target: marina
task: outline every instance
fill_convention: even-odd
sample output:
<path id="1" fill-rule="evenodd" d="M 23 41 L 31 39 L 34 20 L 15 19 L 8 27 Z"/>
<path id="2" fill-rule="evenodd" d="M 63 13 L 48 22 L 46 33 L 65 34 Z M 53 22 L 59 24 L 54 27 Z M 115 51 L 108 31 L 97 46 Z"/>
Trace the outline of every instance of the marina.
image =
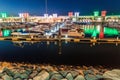
<path id="1" fill-rule="evenodd" d="M 120 9 L 119 5 L 120 1 L 118 0 L 113 1 L 101 0 L 96 1 L 94 0 L 54 0 L 0 0 L 0 58 L 0 80 L 120 80 L 120 14 L 119 9 Z"/>
<path id="2" fill-rule="evenodd" d="M 0 47 L 1 48 L 0 55 L 1 56 L 0 59 L 3 61 L 23 62 L 37 63 L 58 64 L 62 64 L 79 65 L 97 65 L 95 66 L 99 65 L 108 66 L 108 65 L 112 67 L 113 66 L 119 66 L 119 46 L 120 48 L 119 42 L 117 46 L 116 44 L 111 42 L 112 43 L 93 43 L 71 42 L 48 42 L 44 41 L 38 42 L 28 42 L 20 41 L 22 42 L 12 41 L 14 42 L 8 41 L 2 41 L 1 40 L 0 45 L 4 45 Z M 5 50 L 5 47 L 9 48 L 7 49 L 9 50 Z M 112 60 L 113 56 L 116 59 Z M 34 50 L 34 54 L 32 53 Z M 106 54 L 104 53 L 105 51 L 106 53 Z M 17 49 L 17 54 L 16 52 Z M 115 51 L 117 52 L 114 52 Z"/>

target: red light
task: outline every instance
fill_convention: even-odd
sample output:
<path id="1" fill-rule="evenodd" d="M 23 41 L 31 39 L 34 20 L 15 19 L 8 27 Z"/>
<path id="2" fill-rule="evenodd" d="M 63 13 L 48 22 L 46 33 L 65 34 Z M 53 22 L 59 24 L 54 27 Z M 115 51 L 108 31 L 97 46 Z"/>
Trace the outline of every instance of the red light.
<path id="1" fill-rule="evenodd" d="M 70 17 L 74 16 L 73 15 L 73 12 L 69 12 L 68 15 Z"/>
<path id="2" fill-rule="evenodd" d="M 101 38 L 104 38 L 104 32 L 100 32 L 99 37 L 99 38 L 103 39 Z"/>
<path id="3" fill-rule="evenodd" d="M 29 13 L 23 13 L 24 18 L 25 18 L 29 17 Z"/>
<path id="4" fill-rule="evenodd" d="M 0 37 L 2 37 L 2 31 L 0 31 Z"/>
<path id="5" fill-rule="evenodd" d="M 108 11 L 102 11 L 101 14 L 102 17 L 105 17 L 107 12 Z"/>

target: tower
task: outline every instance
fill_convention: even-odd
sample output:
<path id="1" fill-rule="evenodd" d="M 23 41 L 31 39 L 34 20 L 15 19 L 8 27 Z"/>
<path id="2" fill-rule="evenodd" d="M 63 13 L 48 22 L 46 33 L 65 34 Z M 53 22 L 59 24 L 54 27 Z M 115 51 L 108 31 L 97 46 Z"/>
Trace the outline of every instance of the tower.
<path id="1" fill-rule="evenodd" d="M 48 10 L 48 5 L 47 2 L 49 1 L 45 0 L 45 11 L 46 15 L 48 11 L 47 8 Z"/>

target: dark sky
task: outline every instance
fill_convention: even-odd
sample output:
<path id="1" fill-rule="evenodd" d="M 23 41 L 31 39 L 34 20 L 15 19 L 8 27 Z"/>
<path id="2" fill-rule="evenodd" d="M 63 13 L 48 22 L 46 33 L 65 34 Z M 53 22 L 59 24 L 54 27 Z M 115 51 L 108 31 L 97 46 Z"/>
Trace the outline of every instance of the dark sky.
<path id="1" fill-rule="evenodd" d="M 107 10 L 108 12 L 108 14 L 120 14 L 120 0 L 48 0 L 48 13 L 50 14 L 54 13 L 58 13 L 60 15 L 67 15 L 67 12 L 71 11 L 76 12 L 80 12 L 81 15 L 88 15 L 93 14 L 91 13 L 95 10 Z M 43 15 L 45 12 L 45 0 L 0 0 L 0 12 L 6 12 L 10 14 L 15 15 L 21 12 L 28 12 L 32 15 Z"/>

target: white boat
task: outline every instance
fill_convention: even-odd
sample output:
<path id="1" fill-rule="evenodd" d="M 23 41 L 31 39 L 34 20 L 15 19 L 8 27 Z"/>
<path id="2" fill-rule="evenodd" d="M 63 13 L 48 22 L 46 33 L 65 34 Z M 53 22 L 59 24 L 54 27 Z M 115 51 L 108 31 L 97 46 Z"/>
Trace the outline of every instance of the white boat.
<path id="1" fill-rule="evenodd" d="M 18 32 L 14 32 L 10 34 L 12 35 L 10 36 L 17 37 L 21 37 L 19 38 L 24 37 L 30 37 L 39 36 L 41 34 L 39 33 L 24 33 Z"/>
<path id="2" fill-rule="evenodd" d="M 75 29 L 71 29 L 70 31 L 69 29 L 67 33 L 63 33 L 60 35 L 64 36 L 71 37 L 84 38 L 85 36 L 84 32 L 83 31 L 77 32 L 79 31 Z"/>

